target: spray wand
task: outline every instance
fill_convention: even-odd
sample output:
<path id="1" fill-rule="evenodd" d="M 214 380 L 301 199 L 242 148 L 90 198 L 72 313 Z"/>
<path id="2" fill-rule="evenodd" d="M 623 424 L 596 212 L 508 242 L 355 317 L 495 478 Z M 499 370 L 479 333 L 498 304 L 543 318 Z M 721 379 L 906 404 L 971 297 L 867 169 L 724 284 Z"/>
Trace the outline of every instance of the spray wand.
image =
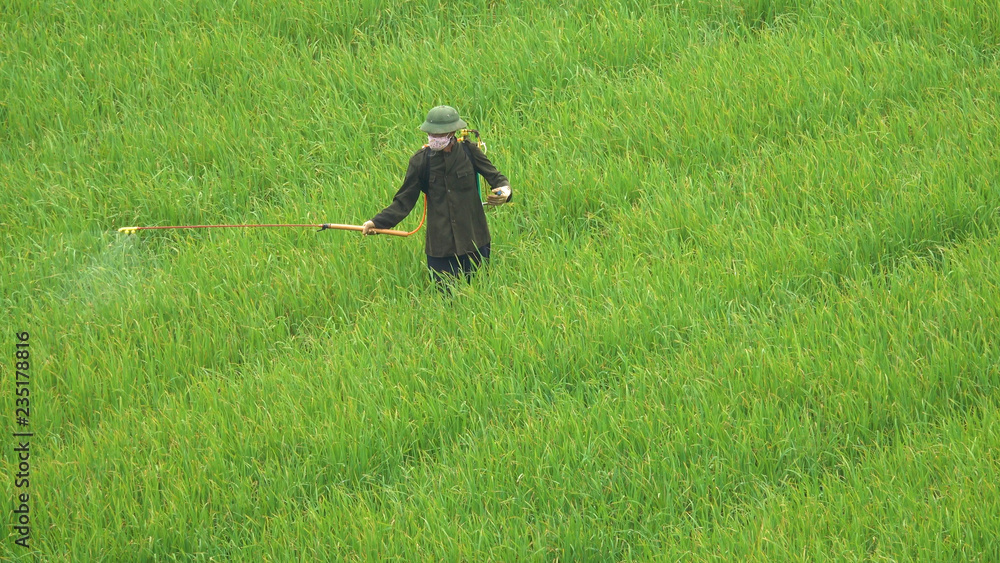
<path id="1" fill-rule="evenodd" d="M 359 231 L 363 231 L 363 226 L 355 225 L 328 223 L 320 224 L 223 224 L 201 225 L 157 226 L 132 226 L 119 228 L 118 232 L 125 234 L 134 234 L 138 231 L 143 230 L 186 229 L 227 228 L 316 228 L 320 231 L 329 229 Z M 408 232 L 388 229 L 374 229 L 372 233 L 406 237 L 416 233 L 424 224 L 427 212 L 427 198 L 424 194 L 424 210 L 420 222 L 414 230 Z"/>

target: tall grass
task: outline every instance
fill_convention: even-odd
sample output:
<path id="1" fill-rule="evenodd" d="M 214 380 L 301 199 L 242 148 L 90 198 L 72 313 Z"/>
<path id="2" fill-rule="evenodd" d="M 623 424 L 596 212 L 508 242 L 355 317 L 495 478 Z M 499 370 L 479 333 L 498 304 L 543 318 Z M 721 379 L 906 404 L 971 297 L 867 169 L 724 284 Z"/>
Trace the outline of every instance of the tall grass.
<path id="1" fill-rule="evenodd" d="M 0 183 L 8 203 L 0 209 L 4 327 L 33 333 L 33 548 L 25 552 L 8 537 L 0 554 L 10 559 L 109 560 L 467 559 L 991 560 L 997 557 L 1000 467 L 997 419 L 1000 207 L 998 9 L 993 2 L 840 0 L 628 2 L 130 2 L 115 3 L 7 2 L 0 12 Z M 485 136 L 494 162 L 512 180 L 517 204 L 490 211 L 495 261 L 450 299 L 430 286 L 418 240 L 281 230 L 147 232 L 122 237 L 120 225 L 247 222 L 363 222 L 388 203 L 420 138 L 417 128 L 429 106 L 451 103 Z M 16 457 L 5 447 L 3 491 L 13 496 Z"/>

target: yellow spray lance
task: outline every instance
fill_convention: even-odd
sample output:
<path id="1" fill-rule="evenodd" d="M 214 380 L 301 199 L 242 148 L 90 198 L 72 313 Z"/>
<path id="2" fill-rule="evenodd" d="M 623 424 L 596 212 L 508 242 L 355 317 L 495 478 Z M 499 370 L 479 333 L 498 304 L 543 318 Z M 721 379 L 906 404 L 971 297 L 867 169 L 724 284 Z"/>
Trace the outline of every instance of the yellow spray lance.
<path id="1" fill-rule="evenodd" d="M 186 229 L 227 228 L 316 228 L 320 231 L 330 229 L 357 231 L 363 231 L 363 226 L 355 225 L 328 223 L 321 224 L 223 224 L 201 225 L 161 226 L 134 226 L 118 228 L 118 232 L 125 234 L 134 234 L 138 231 L 143 230 Z M 409 232 L 389 229 L 374 229 L 373 233 L 404 237 L 410 236 L 418 232 L 425 222 L 427 211 L 427 199 L 425 193 L 423 214 L 419 223 L 415 229 Z"/>

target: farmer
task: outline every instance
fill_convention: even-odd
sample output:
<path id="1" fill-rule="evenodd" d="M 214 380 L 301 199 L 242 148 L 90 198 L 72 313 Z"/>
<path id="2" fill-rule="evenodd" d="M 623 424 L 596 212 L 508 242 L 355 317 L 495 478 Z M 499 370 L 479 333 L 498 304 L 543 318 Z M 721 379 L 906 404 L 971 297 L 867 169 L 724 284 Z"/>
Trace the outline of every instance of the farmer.
<path id="1" fill-rule="evenodd" d="M 500 205 L 510 200 L 512 192 L 507 178 L 498 171 L 474 142 L 456 140 L 455 132 L 468 126 L 451 106 L 437 106 L 430 110 L 420 129 L 428 134 L 427 145 L 411 157 L 402 183 L 391 204 L 363 225 L 363 234 L 368 235 L 375 229 L 390 229 L 404 219 L 412 210 L 422 191 L 427 193 L 426 246 L 427 264 L 436 283 L 464 274 L 467 279 L 482 264 L 489 260 L 491 239 L 482 201 L 477 189 L 476 174 L 482 175 L 492 188 L 487 205 Z"/>

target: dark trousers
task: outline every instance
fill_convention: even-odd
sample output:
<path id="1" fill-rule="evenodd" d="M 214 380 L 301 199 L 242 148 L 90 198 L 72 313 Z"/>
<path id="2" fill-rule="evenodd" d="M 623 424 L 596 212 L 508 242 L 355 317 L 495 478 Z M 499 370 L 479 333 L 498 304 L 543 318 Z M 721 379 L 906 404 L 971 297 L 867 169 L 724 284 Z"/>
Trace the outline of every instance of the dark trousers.
<path id="1" fill-rule="evenodd" d="M 439 285 L 449 280 L 457 279 L 462 275 L 468 280 L 475 271 L 482 265 L 489 262 L 490 252 L 490 245 L 485 245 L 475 252 L 459 256 L 439 257 L 427 256 L 427 265 L 430 270 L 432 279 Z"/>

